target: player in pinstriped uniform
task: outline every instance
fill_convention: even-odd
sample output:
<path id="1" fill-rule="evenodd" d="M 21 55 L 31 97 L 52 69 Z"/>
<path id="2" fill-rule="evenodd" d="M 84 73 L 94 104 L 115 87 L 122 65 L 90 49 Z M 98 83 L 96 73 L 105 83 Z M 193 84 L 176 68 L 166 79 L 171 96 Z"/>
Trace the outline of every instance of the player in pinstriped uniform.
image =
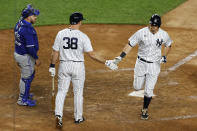
<path id="1" fill-rule="evenodd" d="M 93 49 L 90 40 L 87 35 L 80 31 L 79 28 L 82 24 L 82 20 L 84 20 L 83 15 L 80 13 L 76 12 L 70 15 L 70 22 L 71 26 L 58 32 L 53 46 L 53 50 L 51 64 L 49 70 L 50 73 L 51 71 L 51 76 L 55 77 L 55 63 L 59 54 L 61 55 L 59 56 L 60 62 L 58 74 L 58 90 L 56 98 L 55 110 L 56 120 L 56 125 L 58 128 L 62 128 L 63 105 L 64 105 L 65 98 L 69 88 L 70 82 L 71 80 L 73 85 L 74 99 L 74 113 L 75 121 L 74 121 L 76 124 L 84 121 L 83 112 L 83 92 L 85 77 L 84 55 L 84 52 L 87 52 L 89 56 L 93 59 L 98 61 L 99 62 L 104 64 L 105 60 L 99 57 L 94 53 L 93 54 Z"/>
<path id="2" fill-rule="evenodd" d="M 153 95 L 153 91 L 159 75 L 160 71 L 160 63 L 166 63 L 166 58 L 170 50 L 172 41 L 169 36 L 168 33 L 160 28 L 161 23 L 161 19 L 159 15 L 155 14 L 151 16 L 149 23 L 150 23 L 148 27 L 143 28 L 139 30 L 133 35 L 129 38 L 129 42 L 124 48 L 122 53 L 117 57 L 113 60 L 107 60 L 105 65 L 111 68 L 109 64 L 113 65 L 113 64 L 117 65 L 130 51 L 134 46 L 138 44 L 138 57 L 136 61 L 134 72 L 134 77 L 133 86 L 135 90 L 139 90 L 145 87 L 144 96 L 144 102 L 142 110 L 141 119 L 148 119 L 149 115 L 148 114 L 148 107 L 151 101 Z M 161 48 L 163 44 L 165 46 L 163 54 L 163 56 L 161 56 Z"/>
<path id="3" fill-rule="evenodd" d="M 35 106 L 36 102 L 32 99 L 32 95 L 29 94 L 31 83 L 34 79 L 35 71 L 34 67 L 35 65 L 39 66 L 41 64 L 37 54 L 39 47 L 37 35 L 36 31 L 33 27 L 32 25 L 36 22 L 37 17 L 39 14 L 39 10 L 35 9 L 29 3 L 26 8 L 22 10 L 21 16 L 22 16 L 20 20 L 17 22 L 14 30 L 15 36 L 15 48 L 14 57 L 21 71 L 21 77 L 19 87 L 20 85 L 20 92 L 19 97 L 17 103 L 18 105 L 27 106 Z"/>

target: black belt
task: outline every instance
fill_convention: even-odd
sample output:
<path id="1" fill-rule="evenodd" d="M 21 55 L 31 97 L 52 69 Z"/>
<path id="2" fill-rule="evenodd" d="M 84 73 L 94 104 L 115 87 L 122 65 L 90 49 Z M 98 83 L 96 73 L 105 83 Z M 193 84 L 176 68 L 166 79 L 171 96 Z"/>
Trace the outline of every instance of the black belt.
<path id="1" fill-rule="evenodd" d="M 138 59 L 144 62 L 148 63 L 152 63 L 154 62 L 148 61 L 138 56 Z"/>

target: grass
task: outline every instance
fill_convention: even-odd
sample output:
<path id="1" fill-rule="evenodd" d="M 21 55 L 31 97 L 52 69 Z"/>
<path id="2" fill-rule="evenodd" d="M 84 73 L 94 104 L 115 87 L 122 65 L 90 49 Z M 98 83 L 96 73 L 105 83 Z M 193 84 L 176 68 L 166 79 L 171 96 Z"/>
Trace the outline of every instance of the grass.
<path id="1" fill-rule="evenodd" d="M 13 27 L 20 17 L 21 10 L 29 3 L 33 4 L 35 8 L 38 8 L 41 12 L 38 18 L 36 25 L 45 25 L 64 24 L 68 24 L 69 20 L 69 15 L 74 12 L 82 12 L 87 20 L 83 23 L 95 23 L 118 24 L 146 24 L 152 14 L 157 13 L 162 15 L 176 7 L 180 4 L 186 0 L 0 0 L 0 7 L 1 5 L 0 12 L 1 17 L 0 24 L 0 29 L 14 28 Z"/>

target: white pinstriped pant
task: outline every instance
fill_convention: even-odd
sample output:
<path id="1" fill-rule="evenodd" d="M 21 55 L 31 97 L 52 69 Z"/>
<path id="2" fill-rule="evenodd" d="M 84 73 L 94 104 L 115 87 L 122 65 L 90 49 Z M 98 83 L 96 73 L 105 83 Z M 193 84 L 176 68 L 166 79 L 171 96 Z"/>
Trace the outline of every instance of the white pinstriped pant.
<path id="1" fill-rule="evenodd" d="M 157 62 L 151 63 L 147 63 L 142 61 L 138 59 L 136 61 L 134 72 L 134 77 L 133 86 L 135 90 L 139 90 L 143 88 L 144 86 L 144 95 L 148 97 L 152 97 L 153 95 L 153 91 L 159 75 L 160 71 L 160 65 L 159 61 Z"/>
<path id="2" fill-rule="evenodd" d="M 82 119 L 83 113 L 83 92 L 85 77 L 85 69 L 84 62 L 78 62 L 68 61 L 66 62 L 60 61 L 58 76 L 58 90 L 56 98 L 55 115 L 58 115 L 63 116 L 63 110 L 65 98 L 67 94 L 70 85 L 70 81 L 72 81 L 73 86 L 74 100 L 74 114 L 75 120 Z"/>

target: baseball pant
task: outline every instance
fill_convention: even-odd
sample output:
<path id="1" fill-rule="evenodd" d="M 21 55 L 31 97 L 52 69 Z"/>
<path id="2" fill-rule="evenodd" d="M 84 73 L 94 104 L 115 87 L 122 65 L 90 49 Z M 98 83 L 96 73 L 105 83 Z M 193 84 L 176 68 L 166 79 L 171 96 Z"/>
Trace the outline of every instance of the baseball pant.
<path id="1" fill-rule="evenodd" d="M 66 62 L 60 61 L 58 76 L 58 90 L 57 94 L 56 99 L 55 115 L 58 115 L 63 116 L 63 110 L 65 98 L 67 94 L 70 85 L 70 81 L 72 81 L 73 86 L 74 100 L 74 114 L 75 120 L 82 119 L 83 113 L 83 92 L 85 77 L 85 69 L 84 62 L 80 62 L 68 61 Z"/>
<path id="2" fill-rule="evenodd" d="M 19 99 L 17 100 L 21 101 L 24 96 L 25 93 L 27 95 L 24 97 L 28 97 L 31 84 L 31 83 L 34 78 L 34 75 L 35 71 L 34 73 L 35 60 L 34 58 L 27 54 L 23 55 L 17 54 L 15 51 L 14 56 L 14 57 L 19 67 L 21 72 L 21 76 L 19 85 L 20 89 Z"/>
<path id="3" fill-rule="evenodd" d="M 134 77 L 133 86 L 135 90 L 139 90 L 143 88 L 143 87 L 145 88 L 144 91 L 144 95 L 148 97 L 152 97 L 154 95 L 153 92 L 154 88 L 158 78 L 158 76 L 160 72 L 160 64 L 159 62 L 149 63 L 144 62 L 138 59 L 137 59 L 134 71 Z"/>

